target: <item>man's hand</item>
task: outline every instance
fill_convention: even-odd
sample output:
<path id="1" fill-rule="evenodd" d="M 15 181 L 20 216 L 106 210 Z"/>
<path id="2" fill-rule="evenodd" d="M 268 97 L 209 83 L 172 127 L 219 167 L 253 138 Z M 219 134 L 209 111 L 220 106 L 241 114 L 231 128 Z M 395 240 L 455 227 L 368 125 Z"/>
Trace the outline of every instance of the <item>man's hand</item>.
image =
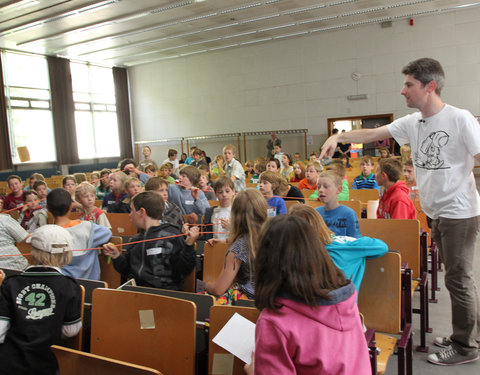
<path id="1" fill-rule="evenodd" d="M 332 157 L 337 147 L 338 139 L 337 141 L 338 135 L 331 135 L 325 142 L 321 148 L 321 152 L 319 158 L 320 160 L 324 158 L 325 156 L 329 156 Z"/>

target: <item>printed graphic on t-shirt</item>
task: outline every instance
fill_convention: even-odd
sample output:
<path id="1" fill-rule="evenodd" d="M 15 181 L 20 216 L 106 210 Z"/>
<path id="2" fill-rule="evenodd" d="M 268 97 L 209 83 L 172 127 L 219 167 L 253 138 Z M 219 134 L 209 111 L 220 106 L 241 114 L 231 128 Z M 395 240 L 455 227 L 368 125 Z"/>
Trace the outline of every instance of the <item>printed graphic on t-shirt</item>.
<path id="1" fill-rule="evenodd" d="M 16 298 L 16 302 L 18 309 L 26 312 L 26 319 L 37 320 L 53 315 L 56 305 L 56 300 L 55 295 L 50 287 L 41 283 L 34 283 L 22 289 Z"/>
<path id="2" fill-rule="evenodd" d="M 436 132 L 431 132 L 426 139 L 421 142 L 420 152 L 416 152 L 415 162 L 416 166 L 420 168 L 432 170 L 443 169 L 449 169 L 451 166 L 445 165 L 445 161 L 442 156 L 442 149 L 449 141 L 449 136 L 446 132 L 442 131 L 438 131 Z"/>
<path id="3" fill-rule="evenodd" d="M 337 217 L 332 219 L 328 218 L 324 218 L 324 220 L 326 224 L 329 228 L 335 232 L 337 232 L 331 228 L 337 228 L 339 232 L 345 231 L 348 225 L 347 218 L 339 218 Z M 357 229 L 358 228 L 358 224 L 356 224 Z"/>

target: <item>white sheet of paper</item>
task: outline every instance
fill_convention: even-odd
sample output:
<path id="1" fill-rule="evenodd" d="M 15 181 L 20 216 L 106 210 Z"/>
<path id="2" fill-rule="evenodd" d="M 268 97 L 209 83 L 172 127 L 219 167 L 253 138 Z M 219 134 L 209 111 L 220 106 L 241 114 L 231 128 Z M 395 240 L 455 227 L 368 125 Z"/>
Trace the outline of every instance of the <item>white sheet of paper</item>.
<path id="1" fill-rule="evenodd" d="M 212 341 L 238 358 L 247 364 L 251 362 L 251 355 L 255 348 L 255 324 L 250 321 L 236 312 L 232 317 L 214 338 Z"/>

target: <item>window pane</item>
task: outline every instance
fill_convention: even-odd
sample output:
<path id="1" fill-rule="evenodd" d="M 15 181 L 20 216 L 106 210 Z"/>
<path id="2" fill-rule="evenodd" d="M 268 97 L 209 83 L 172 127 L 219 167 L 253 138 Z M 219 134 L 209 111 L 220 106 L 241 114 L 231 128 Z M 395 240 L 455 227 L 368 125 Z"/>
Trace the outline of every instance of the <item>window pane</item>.
<path id="1" fill-rule="evenodd" d="M 112 70 L 109 68 L 98 67 L 94 66 L 90 66 L 91 91 L 95 93 L 102 93 L 111 94 L 115 92 L 114 88 L 114 84 Z"/>
<path id="2" fill-rule="evenodd" d="M 115 96 L 111 94 L 110 95 L 100 94 L 94 94 L 93 97 L 93 102 L 97 103 L 114 104 L 116 103 Z"/>
<path id="3" fill-rule="evenodd" d="M 89 103 L 91 101 L 91 97 L 90 94 L 80 93 L 73 92 L 73 98 L 74 102 L 85 102 Z"/>
<path id="4" fill-rule="evenodd" d="M 14 87 L 10 87 L 10 97 L 20 97 L 29 98 L 44 99 L 49 100 L 50 98 L 50 94 L 48 90 L 32 89 L 20 88 Z"/>
<path id="5" fill-rule="evenodd" d="M 92 117 L 91 112 L 75 112 L 76 130 L 78 150 L 78 154 L 80 159 L 95 158 L 95 146 L 93 130 Z"/>
<path id="6" fill-rule="evenodd" d="M 76 111 L 76 126 L 78 139 L 79 159 L 105 157 L 116 157 L 120 156 L 120 150 L 118 136 L 118 126 L 116 116 L 116 103 L 113 76 L 111 68 L 100 67 L 82 63 L 71 63 L 72 80 L 74 91 L 74 99 Z"/>
<path id="7" fill-rule="evenodd" d="M 6 84 L 10 86 L 32 87 L 37 88 L 49 89 L 49 80 L 47 63 L 45 57 L 27 55 L 12 53 L 6 53 L 6 67 L 7 75 Z"/>
<path id="8" fill-rule="evenodd" d="M 21 163 L 16 151 L 17 147 L 26 146 L 30 154 L 31 162 L 39 162 L 52 161 L 56 160 L 54 139 L 52 115 L 50 111 L 29 109 L 29 110 L 14 109 L 10 111 L 10 115 L 13 132 L 13 147 L 15 151 L 14 163 Z"/>
<path id="9" fill-rule="evenodd" d="M 14 107 L 29 107 L 29 101 L 25 100 L 11 100 L 10 102 L 13 108 Z"/>
<path id="10" fill-rule="evenodd" d="M 95 104 L 94 107 L 94 111 L 106 111 L 106 106 L 104 105 L 99 104 Z"/>
<path id="11" fill-rule="evenodd" d="M 116 113 L 102 112 L 94 112 L 95 130 L 95 134 L 97 153 L 97 157 L 119 157 L 120 155 L 118 132 L 117 118 Z"/>
<path id="12" fill-rule="evenodd" d="M 34 108 L 44 108 L 48 109 L 50 107 L 50 103 L 47 101 L 42 101 L 32 100 L 31 102 L 31 106 Z"/>
<path id="13" fill-rule="evenodd" d="M 84 103 L 75 103 L 75 110 L 80 111 L 80 110 L 85 111 L 91 111 L 90 104 Z"/>
<path id="14" fill-rule="evenodd" d="M 74 63 L 71 62 L 70 65 L 72 80 L 72 86 L 74 92 L 90 92 L 89 84 L 89 80 L 88 67 L 86 64 Z"/>

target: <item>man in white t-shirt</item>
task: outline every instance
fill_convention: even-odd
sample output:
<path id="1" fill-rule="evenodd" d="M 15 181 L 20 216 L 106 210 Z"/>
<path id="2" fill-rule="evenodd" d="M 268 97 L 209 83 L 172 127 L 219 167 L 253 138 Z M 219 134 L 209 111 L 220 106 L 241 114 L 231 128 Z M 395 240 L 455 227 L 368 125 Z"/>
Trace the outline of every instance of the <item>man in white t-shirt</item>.
<path id="1" fill-rule="evenodd" d="M 441 365 L 455 365 L 474 361 L 479 358 L 478 351 L 480 339 L 480 304 L 473 274 L 473 260 L 477 236 L 480 229 L 480 198 L 473 175 L 474 159 L 480 162 L 480 124 L 468 111 L 456 108 L 444 103 L 440 97 L 444 81 L 444 72 L 439 62 L 429 58 L 422 58 L 409 63 L 402 71 L 405 76 L 404 85 L 401 93 L 405 98 L 408 107 L 420 109 L 419 111 L 396 120 L 391 124 L 377 128 L 356 130 L 331 136 L 322 147 L 321 159 L 324 155 L 332 155 L 338 142 L 367 143 L 393 136 L 400 145 L 410 144 L 422 209 L 432 221 L 432 236 L 438 247 L 445 266 L 445 283 L 451 297 L 452 317 L 452 333 L 450 337 L 436 337 L 434 344 L 445 349 L 428 356 L 428 362 Z"/>

